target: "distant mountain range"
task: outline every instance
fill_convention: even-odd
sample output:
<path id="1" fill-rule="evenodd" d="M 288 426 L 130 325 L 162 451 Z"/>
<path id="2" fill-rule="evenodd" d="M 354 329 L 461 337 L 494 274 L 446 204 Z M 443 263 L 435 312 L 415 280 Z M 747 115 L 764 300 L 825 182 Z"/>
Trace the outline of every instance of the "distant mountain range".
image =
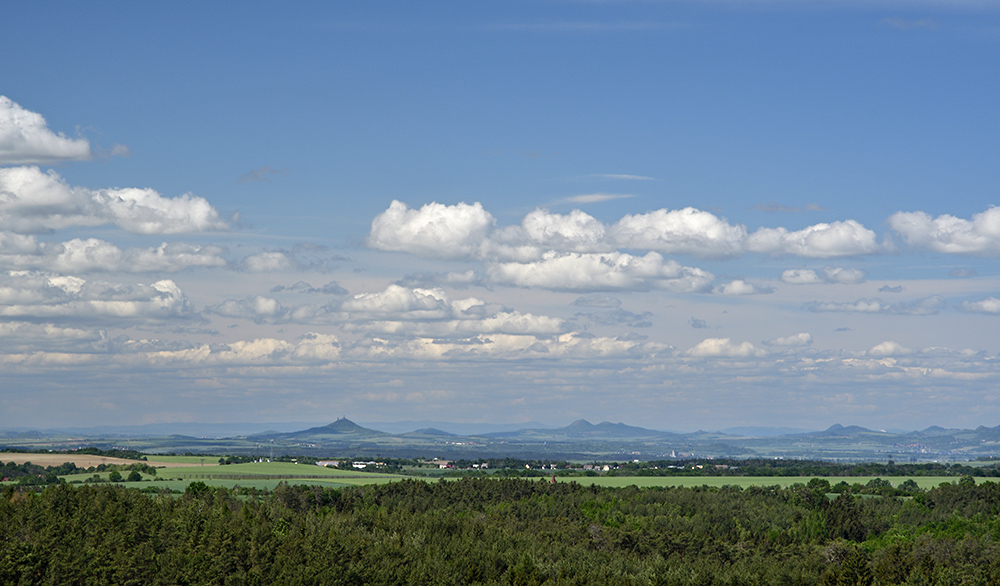
<path id="1" fill-rule="evenodd" d="M 550 428 L 541 425 L 502 430 L 485 426 L 485 431 L 458 433 L 417 421 L 411 431 L 391 432 L 376 430 L 343 418 L 328 424 L 289 429 L 289 425 L 243 424 L 243 428 L 263 427 L 267 430 L 224 437 L 188 434 L 184 431 L 199 429 L 200 424 L 159 425 L 152 429 L 143 427 L 52 430 L 9 429 L 0 433 L 0 447 L 35 446 L 75 447 L 85 445 L 130 447 L 155 453 L 263 453 L 267 450 L 279 453 L 330 456 L 379 455 L 401 457 L 510 457 L 527 458 L 606 459 L 621 454 L 648 459 L 692 457 L 727 457 L 802 458 L 832 460 L 898 460 L 902 461 L 961 460 L 1000 456 L 1000 426 L 971 429 L 950 429 L 934 426 L 923 430 L 899 433 L 835 424 L 822 431 L 763 428 L 736 428 L 724 431 L 668 432 L 606 421 L 594 424 L 582 418 L 564 427 Z"/>
<path id="2" fill-rule="evenodd" d="M 342 440 L 346 438 L 359 439 L 365 439 L 378 438 L 393 435 L 386 432 L 378 431 L 363 427 L 345 418 L 341 418 L 325 426 L 319 426 L 299 431 L 288 433 L 268 433 L 256 434 L 250 437 L 254 439 L 277 439 L 320 442 L 330 439 Z"/>
<path id="3" fill-rule="evenodd" d="M 523 429 L 545 429 L 554 427 L 538 422 L 508 423 L 495 424 L 489 423 L 461 423 L 432 420 L 405 420 L 392 422 L 368 422 L 358 421 L 360 425 L 373 429 L 396 434 L 401 434 L 423 429 L 432 428 L 456 435 L 479 435 L 498 432 L 516 431 Z"/>
<path id="4" fill-rule="evenodd" d="M 833 425 L 823 431 L 759 434 L 712 432 L 675 433 L 605 421 L 597 424 L 581 419 L 560 428 L 526 428 L 509 431 L 461 435 L 430 428 L 395 434 L 364 428 L 344 418 L 330 424 L 290 433 L 257 435 L 252 437 L 261 441 L 292 441 L 323 445 L 350 444 L 356 448 L 377 446 L 384 451 L 405 446 L 410 448 L 449 447 L 449 451 L 512 452 L 557 452 L 565 454 L 587 454 L 597 452 L 629 452 L 672 457 L 691 455 L 745 457 L 776 457 L 842 459 L 888 459 L 893 457 L 914 460 L 970 458 L 1000 454 L 1000 427 L 969 430 L 933 427 L 920 431 L 893 433 L 856 426 Z"/>
<path id="5" fill-rule="evenodd" d="M 488 437 L 521 438 L 533 438 L 542 436 L 555 438 L 578 439 L 594 439 L 598 438 L 607 439 L 636 438 L 663 437 L 677 435 L 667 432 L 651 430 L 639 427 L 630 426 L 623 423 L 613 423 L 605 421 L 595 425 L 584 419 L 580 419 L 563 428 L 525 429 L 508 432 L 500 432 L 484 434 Z"/>
<path id="6" fill-rule="evenodd" d="M 835 424 L 825 430 L 820 432 L 807 432 L 793 435 L 828 437 L 849 437 L 864 434 L 883 433 L 887 432 L 878 432 L 854 425 L 845 427 L 839 424 Z"/>

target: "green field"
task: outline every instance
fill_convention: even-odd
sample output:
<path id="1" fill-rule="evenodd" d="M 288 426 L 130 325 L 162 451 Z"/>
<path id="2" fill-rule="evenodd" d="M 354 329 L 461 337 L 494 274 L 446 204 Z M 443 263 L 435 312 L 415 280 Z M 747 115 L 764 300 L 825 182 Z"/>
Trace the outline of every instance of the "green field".
<path id="1" fill-rule="evenodd" d="M 326 485 L 332 483 L 347 485 L 382 483 L 404 478 L 404 476 L 371 473 L 352 469 L 346 470 L 285 462 L 255 462 L 249 463 L 224 465 L 214 464 L 201 466 L 169 468 L 160 468 L 157 472 L 157 478 L 186 482 L 201 481 L 211 485 L 230 486 L 235 483 L 244 486 L 250 486 L 249 482 L 261 482 L 272 487 L 283 481 L 298 483 L 313 483 Z"/>
<path id="2" fill-rule="evenodd" d="M 255 462 L 238 464 L 220 465 L 217 458 L 206 456 L 155 456 L 150 463 L 169 466 L 157 468 L 156 476 L 142 474 L 142 482 L 123 483 L 134 488 L 154 487 L 182 491 L 192 482 L 200 481 L 212 486 L 231 487 L 237 486 L 271 490 L 281 482 L 334 487 L 382 484 L 409 478 L 433 482 L 440 478 L 438 469 L 416 470 L 419 475 L 374 473 L 351 469 L 329 468 L 291 462 Z M 557 482 L 608 487 L 623 487 L 630 486 L 649 487 L 738 486 L 744 488 L 752 486 L 787 486 L 809 483 L 811 476 L 712 476 L 557 476 Z M 912 478 L 922 490 L 933 488 L 943 483 L 957 483 L 960 477 L 954 476 L 912 476 L 882 477 L 894 486 Z M 822 477 L 832 485 L 844 482 L 850 485 L 865 485 L 876 477 L 870 476 Z M 94 472 L 61 476 L 66 482 L 81 483 L 93 477 Z M 95 475 L 107 482 L 110 470 Z M 536 478 L 540 482 L 548 481 L 549 476 Z"/>
<path id="3" fill-rule="evenodd" d="M 182 491 L 192 482 L 199 481 L 209 485 L 231 488 L 238 486 L 272 490 L 281 482 L 329 487 L 339 487 L 389 483 L 407 478 L 436 482 L 436 478 L 406 476 L 325 469 L 317 467 L 315 471 L 302 465 L 275 463 L 256 463 L 224 466 L 161 469 L 156 480 L 144 475 L 144 482 L 124 484 L 136 488 L 154 487 Z M 618 477 L 559 477 L 556 482 L 573 482 L 583 485 L 597 485 L 603 487 L 624 487 L 628 486 L 655 487 L 738 486 L 742 488 L 753 486 L 787 486 L 809 483 L 809 477 L 689 477 L 673 477 L 622 476 Z M 923 489 L 935 488 L 942 483 L 957 483 L 957 477 L 911 477 Z M 823 477 L 833 485 L 842 481 L 851 484 L 866 484 L 875 477 Z M 93 475 L 63 476 L 68 482 L 81 481 Z M 910 477 L 883 478 L 896 486 Z M 540 483 L 548 480 L 539 477 Z M 107 472 L 102 477 L 107 479 Z"/>
<path id="4" fill-rule="evenodd" d="M 221 465 L 214 463 L 201 466 L 170 468 L 159 469 L 158 474 L 168 474 L 172 476 L 183 475 L 187 476 L 201 474 L 257 474 L 311 476 L 357 476 L 361 477 L 382 476 L 386 475 L 373 473 L 352 469 L 345 469 L 322 467 L 314 465 L 298 464 L 287 462 L 257 462 L 237 464 Z"/>
<path id="5" fill-rule="evenodd" d="M 191 482 L 201 481 L 210 486 L 232 488 L 237 487 L 254 488 L 264 490 L 272 490 L 282 482 L 286 482 L 293 485 L 304 484 L 333 488 L 363 485 L 383 484 L 399 480 L 403 477 L 386 476 L 381 478 L 356 479 L 352 478 L 336 479 L 278 479 L 256 478 L 238 479 L 216 478 L 156 481 L 136 483 L 123 483 L 123 486 L 143 489 L 147 488 L 166 489 L 173 491 L 184 491 Z"/>
<path id="6" fill-rule="evenodd" d="M 142 474 L 142 482 L 121 483 L 128 487 L 141 488 L 152 487 L 183 491 L 191 482 L 200 481 L 212 486 L 220 486 L 231 488 L 235 486 L 274 489 L 281 481 L 293 484 L 312 484 L 330 487 L 379 484 L 400 480 L 407 477 L 400 475 L 378 474 L 356 470 L 345 470 L 285 462 L 260 462 L 225 465 L 219 465 L 214 458 L 210 463 L 194 466 L 157 468 L 156 476 Z M 81 483 L 95 475 L 107 481 L 110 471 L 99 473 L 85 473 L 59 476 L 69 483 Z M 200 464 L 201 457 L 173 456 L 157 460 L 163 462 Z"/>
<path id="7" fill-rule="evenodd" d="M 217 465 L 218 461 L 218 456 L 170 456 L 154 454 L 146 454 L 147 460 L 159 462 L 172 463 L 198 464 L 213 465 Z"/>

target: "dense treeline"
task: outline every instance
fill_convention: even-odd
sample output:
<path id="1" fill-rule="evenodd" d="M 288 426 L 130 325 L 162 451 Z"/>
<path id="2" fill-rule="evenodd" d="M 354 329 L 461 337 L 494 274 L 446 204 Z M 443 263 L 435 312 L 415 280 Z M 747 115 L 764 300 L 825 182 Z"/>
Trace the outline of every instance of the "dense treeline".
<path id="1" fill-rule="evenodd" d="M 681 459 L 617 462 L 598 461 L 586 466 L 559 460 L 526 460 L 510 458 L 491 458 L 480 460 L 456 460 L 451 463 L 455 469 L 451 474 L 455 476 L 477 476 L 494 475 L 528 477 L 540 477 L 552 475 L 563 477 L 592 476 L 602 474 L 614 476 L 745 476 L 760 477 L 783 476 L 819 477 L 832 476 L 879 476 L 886 477 L 953 476 L 1000 477 L 1000 468 L 996 465 L 970 466 L 966 464 L 926 462 L 922 463 L 869 462 L 851 463 L 790 459 Z"/>
<path id="2" fill-rule="evenodd" d="M 474 465 L 486 464 L 486 469 L 511 469 L 511 470 L 552 468 L 559 469 L 570 468 L 574 466 L 569 462 L 565 460 L 537 459 L 522 459 L 506 457 L 502 458 L 487 458 L 470 460 L 466 459 L 459 459 L 452 461 L 452 465 L 456 468 L 470 468 Z"/>
<path id="3" fill-rule="evenodd" d="M 794 476 L 816 477 L 827 476 L 955 476 L 1000 477 L 1000 468 L 994 465 L 986 466 L 970 466 L 965 464 L 928 462 L 920 463 L 872 462 L 846 463 L 810 460 L 787 459 L 697 459 L 693 460 L 666 460 L 622 463 L 618 467 L 617 473 L 627 475 L 685 475 Z"/>
<path id="4" fill-rule="evenodd" d="M 462 479 L 432 483 L 411 481 L 344 489 L 281 485 L 272 493 L 232 491 L 192 482 L 184 496 L 151 495 L 115 486 L 52 486 L 38 492 L 6 486 L 0 496 L 0 578 L 1 584 L 636 584 L 984 584 L 1000 582 L 1000 484 L 964 482 L 940 487 L 909 498 L 832 496 L 821 481 L 788 488 L 718 488 L 613 489 L 515 479 Z"/>
<path id="5" fill-rule="evenodd" d="M 22 484 L 32 484 L 36 485 L 49 484 L 55 484 L 61 482 L 59 475 L 65 475 L 80 472 L 79 468 L 74 464 L 69 462 L 56 466 L 49 466 L 45 467 L 27 462 L 20 464 L 9 462 L 5 464 L 0 461 L 0 480 L 17 480 Z"/>
<path id="6" fill-rule="evenodd" d="M 141 481 L 141 473 L 155 476 L 157 472 L 156 468 L 148 464 L 138 462 L 131 464 L 101 464 L 82 469 L 71 462 L 53 466 L 43 466 L 27 462 L 20 464 L 13 462 L 4 463 L 0 460 L 0 480 L 16 480 L 23 485 L 39 485 L 56 484 L 66 482 L 60 476 L 84 473 L 91 473 L 95 475 L 84 482 L 103 482 L 104 480 L 98 473 L 110 471 L 109 480 L 114 482 L 123 480 L 122 472 L 129 472 L 128 481 Z"/>
<path id="7" fill-rule="evenodd" d="M 146 456 L 140 452 L 135 450 L 114 448 L 106 450 L 91 446 L 75 449 L 54 451 L 45 449 L 28 449 L 17 447 L 4 447 L 0 448 L 0 452 L 9 453 L 36 453 L 41 454 L 92 455 L 134 460 L 147 460 Z"/>

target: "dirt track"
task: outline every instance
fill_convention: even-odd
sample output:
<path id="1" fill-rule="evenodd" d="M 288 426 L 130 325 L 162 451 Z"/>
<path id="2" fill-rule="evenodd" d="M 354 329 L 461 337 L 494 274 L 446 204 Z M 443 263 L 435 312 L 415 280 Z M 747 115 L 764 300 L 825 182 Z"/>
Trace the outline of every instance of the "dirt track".
<path id="1" fill-rule="evenodd" d="M 103 464 L 108 465 L 112 464 L 125 465 L 137 463 L 144 463 L 158 468 L 163 467 L 171 468 L 200 466 L 200 464 L 192 463 L 159 462 L 154 460 L 144 461 L 129 460 L 125 459 L 82 454 L 64 454 L 56 453 L 48 454 L 26 453 L 6 453 L 0 452 L 0 462 L 4 463 L 11 462 L 18 464 L 29 462 L 43 466 L 54 466 L 69 462 L 73 462 L 78 468 L 86 468 Z"/>

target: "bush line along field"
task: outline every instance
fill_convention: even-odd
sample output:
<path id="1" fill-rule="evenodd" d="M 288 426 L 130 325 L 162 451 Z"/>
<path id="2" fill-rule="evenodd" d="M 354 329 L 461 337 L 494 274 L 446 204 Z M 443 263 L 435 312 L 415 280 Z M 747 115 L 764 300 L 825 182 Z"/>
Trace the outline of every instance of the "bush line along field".
<path id="1" fill-rule="evenodd" d="M 862 498 L 845 493 L 830 499 L 830 482 L 820 479 L 792 487 L 609 488 L 568 482 L 506 478 L 465 478 L 434 482 L 409 480 L 339 489 L 281 484 L 272 492 L 232 491 L 193 481 L 182 496 L 147 494 L 115 485 L 53 485 L 40 490 L 9 485 L 0 488 L 0 583 L 5 584 L 546 584 L 751 585 L 995 584 L 1000 580 L 1000 485 L 988 481 L 978 485 L 968 478 L 905 497 Z"/>

